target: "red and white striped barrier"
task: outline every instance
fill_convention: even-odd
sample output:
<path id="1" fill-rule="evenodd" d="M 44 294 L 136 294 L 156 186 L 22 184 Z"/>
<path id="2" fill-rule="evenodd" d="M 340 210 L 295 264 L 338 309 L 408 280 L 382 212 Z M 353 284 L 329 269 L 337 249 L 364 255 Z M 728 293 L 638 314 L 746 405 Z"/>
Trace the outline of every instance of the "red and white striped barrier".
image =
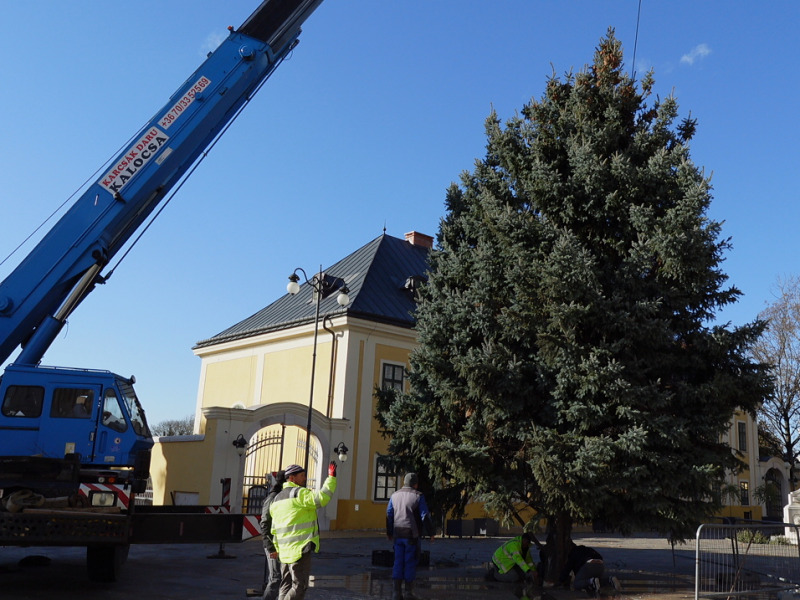
<path id="1" fill-rule="evenodd" d="M 222 505 L 228 507 L 230 506 L 231 486 L 231 478 L 224 478 L 220 480 L 222 487 Z"/>
<path id="2" fill-rule="evenodd" d="M 209 505 L 211 506 L 204 506 L 204 512 L 211 514 L 229 514 L 231 511 L 229 506 Z"/>
<path id="3" fill-rule="evenodd" d="M 242 541 L 261 535 L 260 519 L 260 515 L 244 515 L 242 534 Z"/>

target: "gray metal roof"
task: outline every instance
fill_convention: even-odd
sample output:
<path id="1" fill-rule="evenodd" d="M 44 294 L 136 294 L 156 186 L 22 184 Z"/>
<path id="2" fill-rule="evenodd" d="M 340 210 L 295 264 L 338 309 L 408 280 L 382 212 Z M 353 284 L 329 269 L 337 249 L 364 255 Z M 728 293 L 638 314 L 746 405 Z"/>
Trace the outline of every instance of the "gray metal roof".
<path id="1" fill-rule="evenodd" d="M 320 305 L 320 315 L 344 315 L 411 328 L 416 324 L 413 315 L 415 304 L 409 285 L 427 276 L 429 249 L 404 240 L 383 234 L 323 271 L 325 276 L 343 279 L 349 290 L 350 303 L 344 309 L 336 301 L 337 293 L 333 293 L 323 299 Z M 299 292 L 293 296 L 288 293 L 253 315 L 210 338 L 198 342 L 194 348 L 201 348 L 254 336 L 268 332 L 290 328 L 313 321 L 315 316 L 315 305 L 312 301 L 312 289 L 309 283 L 303 283 Z"/>

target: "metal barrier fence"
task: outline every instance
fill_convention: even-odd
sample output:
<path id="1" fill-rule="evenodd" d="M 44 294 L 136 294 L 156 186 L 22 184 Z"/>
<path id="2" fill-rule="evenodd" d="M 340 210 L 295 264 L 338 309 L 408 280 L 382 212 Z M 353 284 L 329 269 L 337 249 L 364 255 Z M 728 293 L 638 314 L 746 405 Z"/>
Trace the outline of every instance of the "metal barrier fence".
<path id="1" fill-rule="evenodd" d="M 800 588 L 800 549 L 797 525 L 764 522 L 757 524 L 704 524 L 698 528 L 696 536 L 696 559 L 695 600 L 702 598 L 727 598 L 746 597 L 750 600 L 762 599 L 766 600 L 784 597 L 785 591 Z"/>

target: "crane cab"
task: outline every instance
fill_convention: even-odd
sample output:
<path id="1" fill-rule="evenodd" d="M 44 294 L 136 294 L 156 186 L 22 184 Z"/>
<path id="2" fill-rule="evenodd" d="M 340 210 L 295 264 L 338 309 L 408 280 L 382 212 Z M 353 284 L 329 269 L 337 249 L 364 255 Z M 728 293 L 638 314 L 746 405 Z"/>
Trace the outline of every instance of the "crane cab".
<path id="1" fill-rule="evenodd" d="M 144 414 L 133 387 L 134 380 L 122 377 L 108 371 L 20 365 L 8 365 L 0 380 L 0 457 L 32 457 L 62 461 L 66 458 L 78 457 L 82 472 L 94 474 L 113 471 L 119 479 L 135 484 L 133 488 L 142 488 L 149 474 L 150 454 L 153 442 Z M 13 475 L 0 471 L 0 482 Z"/>

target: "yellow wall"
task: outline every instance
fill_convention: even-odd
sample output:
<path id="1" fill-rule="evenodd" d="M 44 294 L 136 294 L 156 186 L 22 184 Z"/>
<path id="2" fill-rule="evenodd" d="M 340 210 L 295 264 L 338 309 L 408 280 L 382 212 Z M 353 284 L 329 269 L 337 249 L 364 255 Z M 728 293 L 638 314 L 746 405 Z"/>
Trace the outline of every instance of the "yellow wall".
<path id="1" fill-rule="evenodd" d="M 250 356 L 221 362 L 208 363 L 205 374 L 203 401 L 203 406 L 212 406 L 231 407 L 238 402 L 248 407 L 253 394 L 256 369 L 255 357 Z"/>
<path id="2" fill-rule="evenodd" d="M 385 523 L 387 506 L 388 502 L 376 503 L 378 502 L 359 500 L 338 500 L 337 517 L 335 525 L 337 530 L 385 530 Z"/>
<path id="3" fill-rule="evenodd" d="M 753 505 L 748 506 L 734 505 L 723 507 L 721 512 L 716 516 L 721 517 L 733 517 L 739 519 L 745 519 L 745 512 L 751 512 L 749 519 L 756 520 L 761 520 L 763 517 L 763 510 L 761 506 Z"/>
<path id="4" fill-rule="evenodd" d="M 216 433 L 216 422 L 212 421 L 203 439 L 195 441 L 159 442 L 154 445 L 151 458 L 151 476 L 154 492 L 153 505 L 172 505 L 172 492 L 194 492 L 199 494 L 198 505 L 219 504 L 219 491 L 216 501 L 211 500 L 212 491 L 198 479 L 198 474 L 204 473 L 204 469 L 199 469 L 197 465 L 212 465 L 214 457 L 214 440 Z"/>
<path id="5" fill-rule="evenodd" d="M 301 402 L 307 404 L 310 392 L 311 374 L 313 351 L 313 346 L 305 346 L 267 353 L 264 358 L 263 377 L 261 392 L 261 404 L 291 401 Z M 318 341 L 314 383 L 314 409 L 327 415 L 331 344 Z"/>

